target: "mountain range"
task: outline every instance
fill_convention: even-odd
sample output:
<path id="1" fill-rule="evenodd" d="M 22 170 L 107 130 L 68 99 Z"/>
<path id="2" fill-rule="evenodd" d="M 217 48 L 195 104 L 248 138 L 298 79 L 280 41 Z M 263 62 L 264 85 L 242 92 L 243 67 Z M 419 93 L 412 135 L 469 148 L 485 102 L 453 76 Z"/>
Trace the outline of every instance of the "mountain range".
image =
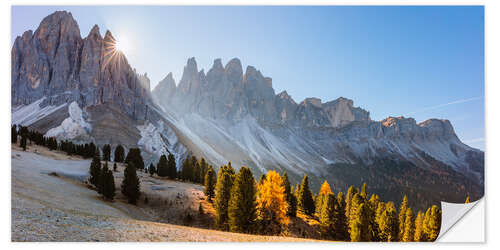
<path id="1" fill-rule="evenodd" d="M 58 11 L 43 19 L 35 32 L 27 31 L 14 42 L 11 55 L 12 107 L 12 123 L 25 125 L 59 139 L 80 142 L 92 141 L 101 146 L 108 143 L 114 146 L 121 144 L 128 148 L 140 146 L 147 162 L 155 161 L 163 154 L 171 153 L 175 156 L 178 168 L 186 157 L 191 154 L 204 158 L 216 168 L 230 161 L 237 168 L 244 165 L 250 167 L 256 177 L 271 169 L 286 171 L 293 182 L 299 182 L 305 173 L 310 176 L 312 186 L 317 189 L 323 180 L 327 180 L 335 191 L 345 191 L 349 185 L 368 184 L 368 191 L 381 194 L 381 199 L 400 200 L 405 193 L 416 207 L 426 207 L 439 201 L 462 202 L 468 194 L 473 200 L 482 197 L 484 190 L 484 152 L 470 147 L 461 142 L 448 120 L 430 119 L 418 124 L 413 118 L 389 117 L 380 121 L 371 120 L 369 111 L 354 106 L 354 101 L 343 97 L 325 102 L 317 98 L 309 98 L 297 103 L 286 91 L 276 94 L 272 85 L 272 80 L 250 65 L 243 71 L 241 61 L 235 57 L 224 65 L 220 59 L 215 59 L 213 65 L 206 73 L 198 68 L 195 58 L 188 59 L 180 80 L 177 84 L 170 73 L 151 91 L 147 74 L 139 74 L 129 64 L 125 56 L 113 48 L 114 38 L 109 30 L 101 37 L 99 27 L 94 26 L 86 38 L 82 38 L 77 23 L 69 12 Z"/>

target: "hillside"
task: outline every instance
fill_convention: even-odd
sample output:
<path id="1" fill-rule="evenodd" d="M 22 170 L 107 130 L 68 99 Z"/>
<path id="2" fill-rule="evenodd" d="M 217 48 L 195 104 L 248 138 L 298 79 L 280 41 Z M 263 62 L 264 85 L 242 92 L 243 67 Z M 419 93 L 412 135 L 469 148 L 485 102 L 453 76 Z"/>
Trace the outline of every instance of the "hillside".
<path id="1" fill-rule="evenodd" d="M 213 211 L 212 206 L 203 200 L 202 187 L 194 184 L 150 178 L 147 174 L 138 172 L 142 181 L 141 190 L 149 199 L 148 205 L 144 204 L 143 196 L 138 206 L 130 205 L 123 201 L 119 193 L 115 202 L 104 202 L 97 193 L 86 186 L 83 181 L 87 176 L 90 161 L 58 152 L 54 152 L 42 147 L 32 146 L 25 152 L 13 145 L 12 155 L 12 241 L 302 241 L 306 239 L 272 236 L 262 236 L 241 234 L 198 228 L 203 226 L 203 220 L 197 217 L 198 202 L 202 202 L 208 218 Z M 191 211 L 195 219 L 188 226 L 176 225 L 185 223 L 182 216 L 184 211 Z M 122 177 L 123 167 L 119 166 L 115 173 L 117 188 Z M 158 221 L 165 222 L 170 221 L 176 224 L 160 223 Z M 169 205 L 164 205 L 167 199 Z"/>

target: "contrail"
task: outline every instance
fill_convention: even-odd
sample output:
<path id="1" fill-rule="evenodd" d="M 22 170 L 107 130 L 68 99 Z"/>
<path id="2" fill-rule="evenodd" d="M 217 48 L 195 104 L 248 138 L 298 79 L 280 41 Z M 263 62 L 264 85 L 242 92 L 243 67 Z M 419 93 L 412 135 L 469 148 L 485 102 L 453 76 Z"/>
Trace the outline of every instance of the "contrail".
<path id="1" fill-rule="evenodd" d="M 474 138 L 476 139 L 472 139 L 463 141 L 464 143 L 468 143 L 483 142 L 484 140 L 484 138 Z"/>
<path id="2" fill-rule="evenodd" d="M 437 109 L 442 107 L 451 105 L 463 103 L 472 101 L 481 99 L 484 97 L 474 97 L 472 98 L 464 99 L 451 102 L 434 106 L 429 107 L 416 111 L 408 113 L 406 114 L 408 115 L 423 112 L 425 111 Z"/>

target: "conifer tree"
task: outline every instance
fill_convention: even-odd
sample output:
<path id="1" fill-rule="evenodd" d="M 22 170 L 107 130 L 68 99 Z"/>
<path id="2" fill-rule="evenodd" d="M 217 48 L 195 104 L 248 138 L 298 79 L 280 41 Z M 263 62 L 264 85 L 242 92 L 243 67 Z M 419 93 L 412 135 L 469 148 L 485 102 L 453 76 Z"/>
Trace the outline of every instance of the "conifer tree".
<path id="1" fill-rule="evenodd" d="M 90 173 L 89 182 L 93 185 L 98 189 L 99 188 L 101 169 L 101 162 L 99 156 L 100 155 L 94 155 L 93 159 L 91 163 L 89 173 Z"/>
<path id="2" fill-rule="evenodd" d="M 143 159 L 141 155 L 141 152 L 139 148 L 131 148 L 128 153 L 125 159 L 125 163 L 133 163 L 136 169 L 144 169 L 144 163 Z"/>
<path id="3" fill-rule="evenodd" d="M 228 210 L 229 224 L 230 231 L 237 232 L 243 232 L 247 233 L 252 231 L 254 228 L 256 217 L 256 193 L 255 180 L 252 173 L 249 168 L 242 166 L 237 174 L 232 187 Z"/>
<path id="4" fill-rule="evenodd" d="M 425 215 L 423 225 L 423 230 L 425 234 L 428 241 L 432 241 L 436 240 L 437 236 L 439 235 L 441 223 L 441 212 L 439 208 L 435 205 L 432 206 L 432 207 L 428 209 Z"/>
<path id="5" fill-rule="evenodd" d="M 181 179 L 189 181 L 191 180 L 191 176 L 193 175 L 192 166 L 192 162 L 190 158 L 191 157 L 187 157 L 183 162 L 181 172 Z"/>
<path id="6" fill-rule="evenodd" d="M 346 211 L 345 213 L 346 205 L 345 198 L 342 192 L 339 192 L 337 196 L 337 208 L 335 211 L 335 221 L 334 219 L 335 224 L 334 229 L 335 227 L 335 239 L 345 241 L 349 240 L 348 227 L 348 220 L 346 216 Z"/>
<path id="7" fill-rule="evenodd" d="M 103 146 L 103 160 L 106 161 L 110 161 L 111 152 L 111 148 L 110 144 L 107 144 Z"/>
<path id="8" fill-rule="evenodd" d="M 114 155 L 114 162 L 120 162 L 120 163 L 124 161 L 124 155 L 125 155 L 123 146 L 122 145 L 118 145 L 115 150 Z"/>
<path id="9" fill-rule="evenodd" d="M 161 155 L 161 156 L 158 163 L 157 169 L 157 173 L 159 177 L 166 177 L 168 174 L 168 161 L 165 155 Z"/>
<path id="10" fill-rule="evenodd" d="M 416 218 L 415 221 L 415 228 L 414 237 L 414 241 L 419 242 L 426 241 L 425 233 L 423 231 L 424 213 L 420 211 L 419 210 Z"/>
<path id="11" fill-rule="evenodd" d="M 355 194 L 359 192 L 358 191 L 355 187 L 351 185 L 348 189 L 346 196 L 346 216 L 348 219 L 350 218 L 351 204 L 352 199 Z"/>
<path id="12" fill-rule="evenodd" d="M 107 180 L 105 175 L 106 175 L 109 170 L 107 161 L 105 162 L 102 167 L 99 176 L 99 181 L 97 189 L 98 189 L 98 193 L 103 194 L 104 186 L 105 188 L 105 183 Z"/>
<path id="13" fill-rule="evenodd" d="M 140 182 L 136 172 L 135 166 L 134 166 L 133 162 L 126 163 L 126 167 L 124 171 L 124 178 L 121 185 L 121 191 L 124 196 L 127 197 L 128 203 L 132 204 L 136 204 L 137 201 L 140 195 Z"/>
<path id="14" fill-rule="evenodd" d="M 411 208 L 407 208 L 406 214 L 405 217 L 404 228 L 405 226 L 404 234 L 401 240 L 404 242 L 410 242 L 414 240 L 414 234 L 413 213 Z"/>
<path id="15" fill-rule="evenodd" d="M 204 180 L 206 173 L 206 172 L 208 169 L 208 165 L 204 158 L 202 157 L 200 160 L 199 164 L 200 166 L 200 174 L 198 178 L 199 179 L 199 183 L 204 184 Z"/>
<path id="16" fill-rule="evenodd" d="M 215 190 L 216 180 L 215 171 L 214 171 L 212 166 L 209 166 L 205 176 L 204 179 L 204 192 L 210 202 L 215 195 Z"/>
<path id="17" fill-rule="evenodd" d="M 380 202 L 380 197 L 373 193 L 367 203 L 367 207 L 369 212 L 369 216 L 370 228 L 372 235 L 371 237 L 372 241 L 380 241 L 379 236 L 377 220 L 377 212 L 378 206 Z"/>
<path id="18" fill-rule="evenodd" d="M 294 217 L 296 217 L 297 205 L 297 201 L 290 184 L 286 171 L 285 171 L 282 176 L 282 182 L 285 189 L 285 198 L 287 202 L 288 208 L 287 212 L 287 216 Z"/>
<path id="19" fill-rule="evenodd" d="M 371 233 L 369 229 L 369 217 L 366 205 L 365 203 L 361 203 L 356 207 L 354 206 L 358 205 L 353 202 L 352 207 L 350 223 L 351 230 L 350 233 L 350 237 L 352 242 L 357 242 L 361 241 L 365 242 L 371 240 Z M 361 199 L 361 195 L 356 194 L 353 198 L 359 196 Z"/>
<path id="20" fill-rule="evenodd" d="M 300 188 L 298 198 L 298 208 L 303 212 L 308 215 L 313 215 L 315 211 L 315 205 L 312 194 L 311 190 L 309 188 L 308 176 L 306 175 L 305 175 L 300 186 Z"/>
<path id="21" fill-rule="evenodd" d="M 177 172 L 176 164 L 175 159 L 173 155 L 169 153 L 167 161 L 167 174 L 169 178 L 174 179 L 176 178 Z"/>
<path id="22" fill-rule="evenodd" d="M 113 200 L 115 195 L 115 186 L 114 177 L 112 171 L 108 169 L 108 167 L 107 163 L 105 163 L 103 168 L 102 168 L 100 180 L 101 179 L 100 189 L 101 187 L 101 194 L 103 194 L 104 198 L 109 200 Z"/>
<path id="23" fill-rule="evenodd" d="M 216 224 L 220 229 L 224 230 L 228 230 L 228 209 L 230 196 L 230 192 L 233 184 L 234 178 L 234 169 L 229 165 L 225 166 L 221 166 L 218 173 L 216 187 L 215 205 L 216 215 Z"/>
<path id="24" fill-rule="evenodd" d="M 156 171 L 155 167 L 153 163 L 150 163 L 150 167 L 149 165 L 148 171 L 151 177 L 152 176 L 153 176 Z"/>
<path id="25" fill-rule="evenodd" d="M 12 143 L 16 144 L 17 142 L 17 138 L 18 134 L 17 131 L 17 127 L 14 123 L 14 125 L 12 125 L 11 130 L 11 143 Z"/>
<path id="26" fill-rule="evenodd" d="M 320 215 L 321 215 L 323 204 L 328 195 L 332 193 L 330 186 L 326 180 L 325 180 L 321 186 L 317 197 L 316 198 L 316 209 L 315 209 L 319 216 Z"/>
<path id="27" fill-rule="evenodd" d="M 24 151 L 26 151 L 27 145 L 27 139 L 25 135 L 21 135 L 20 146 L 23 150 Z"/>
<path id="28" fill-rule="evenodd" d="M 398 239 L 400 239 L 401 240 L 404 234 L 405 226 L 406 211 L 408 207 L 408 200 L 406 195 L 404 195 L 402 202 L 400 206 L 399 214 L 398 219 L 399 230 L 398 235 Z"/>
<path id="29" fill-rule="evenodd" d="M 337 218 L 335 217 L 336 213 L 336 209 L 338 209 L 337 200 L 337 199 L 334 194 L 330 192 L 331 193 L 324 194 L 322 206 L 319 215 L 320 213 L 319 219 L 321 228 L 321 232 L 324 236 L 329 237 L 334 236 L 334 232 L 337 229 L 333 227 L 336 225 L 335 221 Z"/>
<path id="30" fill-rule="evenodd" d="M 380 216 L 378 220 L 379 230 L 379 240 L 389 242 L 397 241 L 398 231 L 398 219 L 395 206 L 393 202 L 387 202 L 384 210 Z"/>
<path id="31" fill-rule="evenodd" d="M 267 173 L 263 183 L 258 185 L 258 192 L 257 205 L 261 226 L 268 232 L 279 232 L 281 229 L 281 225 L 288 225 L 288 218 L 286 215 L 287 209 L 287 203 L 285 199 L 285 189 L 282 183 L 282 179 L 276 171 L 270 169 Z"/>

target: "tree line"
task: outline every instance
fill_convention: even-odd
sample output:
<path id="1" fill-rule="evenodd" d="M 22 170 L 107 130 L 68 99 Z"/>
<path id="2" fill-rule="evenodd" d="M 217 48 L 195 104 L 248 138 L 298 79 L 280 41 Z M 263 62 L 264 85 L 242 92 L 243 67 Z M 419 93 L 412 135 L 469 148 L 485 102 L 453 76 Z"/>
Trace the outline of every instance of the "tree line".
<path id="1" fill-rule="evenodd" d="M 304 176 L 301 183 L 294 188 L 291 186 L 286 171 L 281 175 L 271 169 L 256 182 L 249 167 L 241 167 L 237 174 L 230 163 L 220 167 L 216 179 L 213 172 L 207 172 L 205 178 L 205 192 L 209 200 L 215 194 L 214 206 L 216 211 L 215 225 L 220 229 L 234 232 L 268 234 L 279 234 L 286 229 L 291 218 L 296 217 L 298 212 L 318 219 L 321 237 L 328 240 L 347 241 L 403 241 L 407 242 L 416 241 L 434 241 L 440 232 L 441 210 L 434 205 L 425 211 L 414 212 L 408 205 L 408 200 L 405 195 L 398 210 L 393 201 L 383 202 L 377 194 L 368 195 L 366 182 L 360 189 L 351 185 L 345 195 L 341 192 L 335 195 L 327 181 L 323 183 L 318 194 L 314 195 L 309 187 L 308 175 Z"/>

